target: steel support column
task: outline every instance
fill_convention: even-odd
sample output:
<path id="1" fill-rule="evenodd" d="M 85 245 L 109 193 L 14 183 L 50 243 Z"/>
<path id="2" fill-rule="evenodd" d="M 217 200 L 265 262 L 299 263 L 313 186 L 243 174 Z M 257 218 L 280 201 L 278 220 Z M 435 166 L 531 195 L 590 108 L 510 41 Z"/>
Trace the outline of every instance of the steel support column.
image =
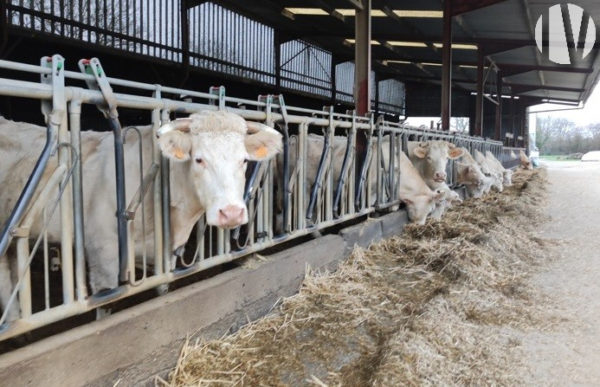
<path id="1" fill-rule="evenodd" d="M 473 135 L 478 136 L 482 136 L 483 134 L 483 101 L 483 92 L 484 84 L 483 80 L 484 76 L 484 67 L 485 57 L 480 46 L 478 49 L 477 76 L 477 84 L 476 107 L 475 130 Z"/>
<path id="2" fill-rule="evenodd" d="M 370 44 L 371 38 L 371 0 L 360 0 L 363 6 L 362 10 L 356 10 L 355 23 L 355 79 L 354 94 L 356 111 L 358 115 L 365 115 L 370 109 L 370 90 L 372 86 L 370 83 L 371 59 L 371 48 Z"/>
<path id="3" fill-rule="evenodd" d="M 497 72 L 497 89 L 496 91 L 498 104 L 496 106 L 495 134 L 494 139 L 497 140 L 502 141 L 501 134 L 502 136 L 502 87 L 503 89 L 502 82 L 502 73 L 499 69 Z"/>
<path id="4" fill-rule="evenodd" d="M 441 114 L 442 130 L 448 131 L 450 127 L 451 107 L 451 93 L 452 71 L 452 50 L 451 46 L 452 40 L 452 0 L 444 0 L 443 21 L 442 52 L 442 75 L 441 108 Z"/>
<path id="5" fill-rule="evenodd" d="M 354 94 L 356 114 L 363 116 L 369 112 L 370 108 L 370 90 L 372 86 L 370 83 L 371 59 L 371 0 L 360 0 L 363 6 L 361 10 L 357 9 L 355 16 L 355 75 Z M 367 137 L 364 131 L 358 131 L 356 138 L 356 143 L 357 161 L 356 165 L 358 174 L 361 169 L 365 159 L 367 151 Z"/>
<path id="6" fill-rule="evenodd" d="M 281 93 L 281 38 L 279 30 L 274 30 L 274 42 L 275 64 L 275 86 L 277 94 Z"/>
<path id="7" fill-rule="evenodd" d="M 515 105 L 516 101 L 513 94 L 511 98 L 510 117 L 511 122 L 510 127 L 511 132 L 513 135 L 512 143 L 506 145 L 512 146 L 515 146 L 516 139 L 518 135 L 517 134 L 517 130 L 515 122 L 516 114 L 516 107 Z"/>
<path id="8" fill-rule="evenodd" d="M 335 107 L 337 98 L 336 94 L 337 90 L 336 81 L 336 70 L 337 64 L 335 56 L 332 53 L 330 73 L 331 71 L 330 80 L 331 83 L 330 88 L 331 98 L 331 102 L 330 104 Z"/>
<path id="9" fill-rule="evenodd" d="M 183 72 L 180 83 L 181 87 L 185 85 L 189 77 L 190 67 L 190 57 L 189 26 L 188 11 L 187 0 L 181 0 L 181 8 L 180 12 L 181 24 L 181 38 L 182 60 Z"/>

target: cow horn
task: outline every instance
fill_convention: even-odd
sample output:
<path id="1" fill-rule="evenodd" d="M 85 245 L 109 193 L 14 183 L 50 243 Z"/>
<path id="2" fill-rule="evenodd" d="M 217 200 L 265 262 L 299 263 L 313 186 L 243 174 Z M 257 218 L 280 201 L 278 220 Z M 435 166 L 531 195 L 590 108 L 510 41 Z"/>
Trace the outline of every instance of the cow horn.
<path id="1" fill-rule="evenodd" d="M 176 119 L 160 127 L 157 132 L 157 136 L 160 136 L 171 131 L 176 130 L 186 133 L 190 131 L 190 125 L 192 120 L 189 118 L 179 118 L 181 119 Z"/>

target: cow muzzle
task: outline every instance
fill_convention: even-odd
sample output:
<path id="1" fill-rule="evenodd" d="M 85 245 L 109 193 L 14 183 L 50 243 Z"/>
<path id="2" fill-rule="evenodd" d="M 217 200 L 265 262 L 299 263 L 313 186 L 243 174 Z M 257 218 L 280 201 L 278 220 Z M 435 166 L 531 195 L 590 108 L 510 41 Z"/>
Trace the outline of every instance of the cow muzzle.
<path id="1" fill-rule="evenodd" d="M 444 173 L 436 172 L 433 177 L 433 179 L 434 181 L 439 183 L 447 181 L 446 180 L 446 173 Z"/>
<path id="2" fill-rule="evenodd" d="M 241 225 L 247 223 L 247 219 L 246 208 L 241 206 L 235 205 L 228 205 L 218 210 L 216 226 L 222 228 L 233 228 Z"/>

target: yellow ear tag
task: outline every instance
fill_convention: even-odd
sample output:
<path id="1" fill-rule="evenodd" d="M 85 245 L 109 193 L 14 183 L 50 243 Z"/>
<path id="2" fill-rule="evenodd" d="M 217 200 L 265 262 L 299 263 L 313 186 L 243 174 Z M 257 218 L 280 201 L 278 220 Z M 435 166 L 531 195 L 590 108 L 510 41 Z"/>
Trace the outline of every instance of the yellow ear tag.
<path id="1" fill-rule="evenodd" d="M 175 150 L 175 157 L 178 159 L 183 159 L 185 155 L 184 156 L 184 152 L 180 149 L 179 148 Z"/>
<path id="2" fill-rule="evenodd" d="M 268 151 L 267 147 L 263 145 L 256 149 L 255 154 L 254 152 L 255 157 L 259 158 L 263 158 L 267 156 L 268 152 Z"/>

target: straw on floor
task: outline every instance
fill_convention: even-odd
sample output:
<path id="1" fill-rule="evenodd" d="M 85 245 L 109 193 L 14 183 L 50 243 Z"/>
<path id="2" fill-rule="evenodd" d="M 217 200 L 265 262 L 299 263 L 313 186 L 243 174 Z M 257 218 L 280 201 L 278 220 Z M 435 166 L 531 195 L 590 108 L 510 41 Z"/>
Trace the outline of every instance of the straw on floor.
<path id="1" fill-rule="evenodd" d="M 546 245 L 553 242 L 536 237 L 532 224 L 544 220 L 543 207 L 546 180 L 544 170 L 521 171 L 513 176 L 514 185 L 501 193 L 492 193 L 482 199 L 467 200 L 447 213 L 441 221 L 429 220 L 425 226 L 406 226 L 402 235 L 374 244 L 367 249 L 355 248 L 351 256 L 333 273 L 309 272 L 298 294 L 284 300 L 272 314 L 243 327 L 234 334 L 212 341 L 188 340 L 168 381 L 157 380 L 157 384 L 173 386 L 288 385 L 366 385 L 385 386 L 408 385 L 473 385 L 518 384 L 523 381 L 523 370 L 518 360 L 519 342 L 510 333 L 510 328 L 547 327 L 555 322 L 551 313 L 541 307 L 540 296 L 526 284 L 527 277 L 548 259 Z"/>

